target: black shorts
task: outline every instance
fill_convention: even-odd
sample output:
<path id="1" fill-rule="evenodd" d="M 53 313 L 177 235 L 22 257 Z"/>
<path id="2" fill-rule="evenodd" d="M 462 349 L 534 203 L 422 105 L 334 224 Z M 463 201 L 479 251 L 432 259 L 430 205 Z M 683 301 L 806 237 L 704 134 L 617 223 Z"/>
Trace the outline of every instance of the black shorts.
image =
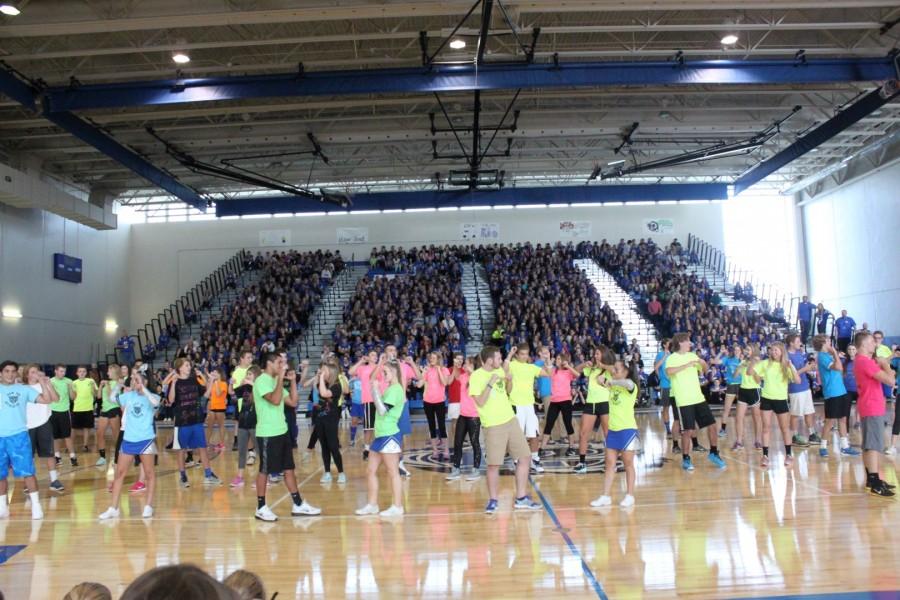
<path id="1" fill-rule="evenodd" d="M 732 396 L 738 396 L 740 391 L 740 384 L 728 384 L 726 388 L 725 394 Z"/>
<path id="2" fill-rule="evenodd" d="M 825 407 L 824 411 L 826 419 L 834 419 L 847 418 L 850 416 L 851 408 L 851 401 L 848 395 L 845 394 L 840 396 L 825 399 Z"/>
<path id="3" fill-rule="evenodd" d="M 851 405 L 857 402 L 858 396 L 858 392 L 856 391 L 847 391 L 847 396 L 851 404 Z"/>
<path id="4" fill-rule="evenodd" d="M 680 421 L 680 417 L 676 402 L 675 397 L 670 395 L 669 398 L 669 403 L 673 408 L 673 421 Z"/>
<path id="5" fill-rule="evenodd" d="M 285 433 L 277 436 L 267 437 L 256 437 L 256 449 L 258 456 L 259 473 L 264 474 L 277 474 L 287 470 L 293 470 L 295 467 L 292 448 L 292 443 L 289 434 Z"/>
<path id="6" fill-rule="evenodd" d="M 663 407 L 666 407 L 673 402 L 670 391 L 670 388 L 660 388 L 660 400 Z"/>
<path id="7" fill-rule="evenodd" d="M 78 411 L 72 413 L 72 429 L 94 429 L 94 414 L 92 410 L 88 411 Z"/>
<path id="8" fill-rule="evenodd" d="M 374 402 L 363 404 L 363 430 L 372 430 L 374 429 L 376 414 L 376 406 Z"/>
<path id="9" fill-rule="evenodd" d="M 113 418 L 121 418 L 122 414 L 121 408 L 114 408 L 107 411 L 101 411 L 99 417 L 104 418 L 110 419 Z"/>
<path id="10" fill-rule="evenodd" d="M 214 413 L 225 413 L 226 411 L 226 409 L 210 409 L 209 412 Z"/>
<path id="11" fill-rule="evenodd" d="M 70 413 L 67 411 L 52 411 L 49 423 L 50 421 L 54 440 L 65 439 L 71 437 L 72 423 Z"/>
<path id="12" fill-rule="evenodd" d="M 762 397 L 761 402 L 761 410 L 766 411 L 772 411 L 776 414 L 783 414 L 789 412 L 789 405 L 787 400 L 774 400 Z"/>
<path id="13" fill-rule="evenodd" d="M 54 456 L 53 432 L 51 424 L 49 420 L 41 425 L 28 431 L 31 442 L 32 450 L 39 458 L 49 458 Z"/>
<path id="14" fill-rule="evenodd" d="M 748 406 L 755 406 L 760 403 L 760 392 L 759 388 L 754 388 L 748 389 L 744 388 L 740 388 L 738 394 L 738 401 L 747 405 Z"/>
<path id="15" fill-rule="evenodd" d="M 707 427 L 713 425 L 715 425 L 716 421 L 707 402 L 700 403 L 681 407 L 677 407 L 675 413 L 680 415 L 680 419 L 682 431 L 690 431 Z"/>
<path id="16" fill-rule="evenodd" d="M 596 403 L 584 403 L 582 413 L 584 415 L 603 416 L 609 414 L 609 402 L 598 402 Z"/>

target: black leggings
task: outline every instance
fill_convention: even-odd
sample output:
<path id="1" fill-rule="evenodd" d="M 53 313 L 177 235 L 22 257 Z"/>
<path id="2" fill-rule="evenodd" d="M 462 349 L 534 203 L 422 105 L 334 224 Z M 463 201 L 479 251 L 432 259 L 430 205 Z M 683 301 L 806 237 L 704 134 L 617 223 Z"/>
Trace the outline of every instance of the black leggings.
<path id="1" fill-rule="evenodd" d="M 548 409 L 544 429 L 544 435 L 550 435 L 558 417 L 560 412 L 562 413 L 563 421 L 567 434 L 571 436 L 574 432 L 572 421 L 573 404 L 571 400 L 559 402 L 551 402 Z"/>
<path id="2" fill-rule="evenodd" d="M 343 466 L 342 457 L 340 452 L 338 434 L 340 414 L 335 412 L 334 416 L 319 417 L 316 423 L 315 430 L 321 449 L 323 464 L 326 474 L 330 471 L 332 459 L 339 473 L 343 473 Z"/>
<path id="3" fill-rule="evenodd" d="M 446 426 L 447 406 L 443 403 L 424 403 L 424 409 L 428 423 L 430 435 L 431 439 L 443 439 L 447 438 Z"/>
<path id="4" fill-rule="evenodd" d="M 895 406 L 895 415 L 892 428 L 892 435 L 896 436 L 900 434 L 900 397 L 894 400 Z"/>
<path id="5" fill-rule="evenodd" d="M 457 420 L 455 431 L 454 445 L 452 462 L 454 467 L 459 468 L 461 464 L 464 438 L 467 434 L 473 451 L 473 468 L 479 468 L 481 463 L 480 430 L 480 421 L 478 417 L 468 417 L 460 416 Z"/>

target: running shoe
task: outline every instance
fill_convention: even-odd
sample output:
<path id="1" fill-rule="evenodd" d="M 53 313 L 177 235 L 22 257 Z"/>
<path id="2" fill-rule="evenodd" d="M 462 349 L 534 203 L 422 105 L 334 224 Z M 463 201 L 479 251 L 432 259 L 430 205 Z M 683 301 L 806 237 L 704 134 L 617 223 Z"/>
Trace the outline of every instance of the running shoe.
<path id="1" fill-rule="evenodd" d="M 723 438 L 727 436 L 727 431 L 724 429 L 720 429 L 718 432 L 718 436 L 719 438 Z"/>
<path id="2" fill-rule="evenodd" d="M 576 474 L 583 474 L 587 473 L 587 467 L 585 463 L 579 462 L 572 471 Z"/>
<path id="3" fill-rule="evenodd" d="M 248 454 L 247 459 L 247 465 L 251 466 L 255 464 L 256 460 L 256 456 L 255 452 L 251 450 Z"/>
<path id="4" fill-rule="evenodd" d="M 204 485 L 217 486 L 222 484 L 222 481 L 213 473 L 208 476 L 204 476 Z"/>
<path id="5" fill-rule="evenodd" d="M 404 467 L 404 466 L 400 465 L 398 467 L 400 475 L 404 477 L 409 478 L 411 477 L 411 472 Z"/>
<path id="6" fill-rule="evenodd" d="M 337 481 L 338 484 L 344 484 L 348 481 L 344 472 L 338 474 Z"/>
<path id="7" fill-rule="evenodd" d="M 754 449 L 757 451 L 761 451 L 762 449 L 762 445 L 760 442 L 756 441 L 755 443 L 754 441 Z"/>
<path id="8" fill-rule="evenodd" d="M 378 514 L 381 516 L 384 517 L 392 517 L 403 516 L 404 512 L 403 507 L 393 505 Z"/>
<path id="9" fill-rule="evenodd" d="M 291 510 L 291 514 L 294 516 L 313 516 L 321 514 L 321 509 L 313 506 L 304 500 L 300 505 L 294 505 Z"/>
<path id="10" fill-rule="evenodd" d="M 790 467 L 793 465 L 794 459 L 792 455 L 789 455 L 785 457 L 785 467 Z"/>
<path id="11" fill-rule="evenodd" d="M 531 464 L 531 468 L 536 474 L 544 473 L 545 469 L 542 465 L 541 460 L 532 458 Z"/>
<path id="12" fill-rule="evenodd" d="M 829 456 L 829 452 L 826 446 L 821 446 L 819 450 L 819 456 L 823 458 L 827 458 Z"/>
<path id="13" fill-rule="evenodd" d="M 545 448 L 540 450 L 540 452 L 539 452 L 541 456 L 555 456 L 556 452 L 555 451 L 550 449 Z"/>
<path id="14" fill-rule="evenodd" d="M 744 450 L 744 446 L 743 443 L 739 442 L 735 442 L 730 450 L 735 451 L 740 451 Z"/>
<path id="15" fill-rule="evenodd" d="M 263 506 L 255 511 L 255 518 L 262 521 L 269 522 L 274 522 L 279 518 L 271 510 L 267 505 Z"/>
<path id="16" fill-rule="evenodd" d="M 821 439 L 817 433 L 814 432 L 810 434 L 808 441 L 811 444 L 820 444 L 822 440 Z"/>
<path id="17" fill-rule="evenodd" d="M 473 467 L 465 478 L 468 481 L 473 481 L 478 480 L 481 476 L 479 469 Z"/>
<path id="18" fill-rule="evenodd" d="M 182 488 L 188 488 L 190 487 L 190 483 L 186 476 L 182 476 L 180 479 L 180 484 Z"/>
<path id="19" fill-rule="evenodd" d="M 461 473 L 459 468 L 453 467 L 450 472 L 445 479 L 449 481 L 457 480 L 461 477 Z"/>
<path id="20" fill-rule="evenodd" d="M 101 457 L 96 461 L 95 466 L 103 466 L 107 464 L 107 462 L 105 458 L 103 457 Z"/>
<path id="21" fill-rule="evenodd" d="M 717 468 L 721 470 L 726 468 L 726 464 L 722 458 L 717 454 L 709 454 L 708 457 L 709 461 L 714 464 Z"/>
<path id="22" fill-rule="evenodd" d="M 280 473 L 278 474 L 270 474 L 268 477 L 268 482 L 271 484 L 276 484 L 280 482 L 282 478 L 281 474 Z"/>
<path id="23" fill-rule="evenodd" d="M 879 481 L 878 483 L 869 488 L 869 493 L 873 495 L 883 497 L 890 498 L 895 496 L 895 492 L 887 487 L 883 481 Z"/>
<path id="24" fill-rule="evenodd" d="M 109 507 L 106 511 L 99 515 L 99 520 L 108 520 L 120 517 L 120 510 L 112 507 Z"/>
<path id="25" fill-rule="evenodd" d="M 603 495 L 594 500 L 589 504 L 593 507 L 602 507 L 611 506 L 612 502 L 610 496 Z"/>
<path id="26" fill-rule="evenodd" d="M 675 444 L 673 444 L 672 448 L 672 452 L 673 454 L 677 454 L 681 453 L 681 449 L 679 445 Z"/>
<path id="27" fill-rule="evenodd" d="M 894 456 L 898 453 L 897 452 L 896 448 L 892 446 L 893 447 L 889 447 L 884 450 L 884 454 L 888 456 Z"/>
<path id="28" fill-rule="evenodd" d="M 142 518 L 152 518 L 153 514 L 153 507 L 150 505 L 146 505 L 143 510 L 142 513 Z"/>
<path id="29" fill-rule="evenodd" d="M 374 515 L 379 513 L 378 505 L 368 504 L 363 507 L 355 511 L 355 514 L 360 516 L 369 515 Z"/>
<path id="30" fill-rule="evenodd" d="M 53 458 L 55 458 L 55 462 L 57 466 L 61 465 L 62 461 L 61 456 L 57 455 Z"/>
<path id="31" fill-rule="evenodd" d="M 764 455 L 761 458 L 760 462 L 760 466 L 763 468 L 768 468 L 769 464 L 769 460 L 768 456 Z"/>
<path id="32" fill-rule="evenodd" d="M 810 443 L 807 439 L 802 436 L 798 435 L 794 435 L 792 438 L 792 445 L 803 447 L 808 447 Z"/>
<path id="33" fill-rule="evenodd" d="M 56 481 L 51 482 L 49 486 L 50 490 L 56 492 L 62 493 L 65 489 L 63 485 L 59 480 L 54 480 Z"/>
<path id="34" fill-rule="evenodd" d="M 320 479 L 320 483 L 331 483 L 332 481 L 332 476 L 330 472 L 325 472 Z"/>
<path id="35" fill-rule="evenodd" d="M 363 461 L 368 460 L 369 456 L 369 450 L 367 449 L 366 448 L 363 452 Z"/>
<path id="36" fill-rule="evenodd" d="M 699 444 L 695 444 L 697 445 L 694 445 L 692 451 L 695 452 L 700 453 L 704 453 L 709 452 L 707 448 Z"/>
<path id="37" fill-rule="evenodd" d="M 485 508 L 485 514 L 495 514 L 498 510 L 498 500 L 494 499 L 490 499 Z"/>
<path id="38" fill-rule="evenodd" d="M 146 489 L 146 485 L 140 481 L 136 481 L 129 489 L 129 493 L 135 493 L 144 491 Z"/>
<path id="39" fill-rule="evenodd" d="M 573 447 L 569 447 L 565 452 L 565 456 L 568 457 L 576 456 L 578 455 L 578 451 L 574 448 Z"/>
<path id="40" fill-rule="evenodd" d="M 843 448 L 841 450 L 841 454 L 849 456 L 858 456 L 862 453 L 861 452 L 852 447 L 848 446 L 849 447 Z"/>
<path id="41" fill-rule="evenodd" d="M 628 493 L 619 504 L 621 508 L 628 508 L 634 506 L 635 500 L 633 496 Z"/>
<path id="42" fill-rule="evenodd" d="M 244 481 L 242 477 L 238 475 L 234 477 L 230 483 L 230 487 L 235 488 L 240 487 L 244 485 Z"/>
<path id="43" fill-rule="evenodd" d="M 77 458 L 73 456 L 74 457 L 70 457 L 70 463 L 71 467 L 76 467 L 78 466 L 78 462 Z"/>
<path id="44" fill-rule="evenodd" d="M 514 503 L 514 510 L 540 510 L 543 506 L 539 503 L 534 501 L 528 496 L 524 496 L 524 497 L 516 499 Z"/>
<path id="45" fill-rule="evenodd" d="M 682 466 L 683 470 L 688 471 L 692 471 L 694 470 L 694 466 L 689 458 L 683 458 L 682 462 Z"/>

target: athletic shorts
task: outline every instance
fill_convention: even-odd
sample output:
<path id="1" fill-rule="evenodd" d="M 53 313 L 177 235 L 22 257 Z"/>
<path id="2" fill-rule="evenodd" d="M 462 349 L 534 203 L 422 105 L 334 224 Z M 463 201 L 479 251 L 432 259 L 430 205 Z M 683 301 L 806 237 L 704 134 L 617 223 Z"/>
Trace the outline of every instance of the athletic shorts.
<path id="1" fill-rule="evenodd" d="M 264 474 L 276 474 L 288 470 L 293 470 L 295 467 L 291 440 L 288 434 L 286 433 L 277 436 L 265 437 L 256 436 L 256 450 L 258 458 L 258 463 L 259 473 Z"/>
<path id="2" fill-rule="evenodd" d="M 33 452 L 40 458 L 49 458 L 54 456 L 53 437 L 52 424 L 48 421 L 43 424 L 35 428 L 29 429 L 28 432 Z"/>
<path id="3" fill-rule="evenodd" d="M 11 467 L 14 477 L 20 478 L 34 476 L 35 472 L 30 437 L 27 431 L 10 436 L 0 436 L 0 481 L 5 480 Z"/>
<path id="4" fill-rule="evenodd" d="M 789 412 L 788 400 L 775 400 L 763 397 L 761 399 L 761 410 L 766 411 L 771 411 L 777 414 L 783 414 Z"/>
<path id="5" fill-rule="evenodd" d="M 851 406 L 851 402 L 847 393 L 839 396 L 825 399 L 825 407 L 824 411 L 826 419 L 835 419 L 846 418 L 850 416 Z"/>
<path id="6" fill-rule="evenodd" d="M 847 396 L 851 404 L 851 405 L 857 402 L 858 396 L 858 392 L 856 391 L 847 391 Z"/>
<path id="7" fill-rule="evenodd" d="M 503 424 L 482 428 L 485 438 L 487 465 L 492 466 L 502 466 L 507 453 L 514 459 L 530 459 L 531 451 L 524 434 L 517 420 L 513 418 Z"/>
<path id="8" fill-rule="evenodd" d="M 180 449 L 187 450 L 206 448 L 207 444 L 205 433 L 205 429 L 203 424 L 193 424 L 195 425 L 179 426 L 177 436 Z"/>
<path id="9" fill-rule="evenodd" d="M 447 415 L 448 419 L 453 420 L 458 419 L 460 415 L 460 404 L 457 402 L 453 403 L 448 403 L 448 408 Z"/>
<path id="10" fill-rule="evenodd" d="M 673 421 L 680 421 L 680 415 L 677 407 L 677 403 L 675 397 L 670 394 L 669 399 L 669 404 L 674 408 L 673 413 Z"/>
<path id="11" fill-rule="evenodd" d="M 122 414 L 121 408 L 117 407 L 109 410 L 100 412 L 100 417 L 109 419 L 114 418 L 121 418 Z"/>
<path id="12" fill-rule="evenodd" d="M 738 394 L 738 401 L 747 405 L 748 406 L 755 406 L 760 403 L 760 392 L 759 388 L 740 388 Z"/>
<path id="13" fill-rule="evenodd" d="M 402 450 L 402 439 L 400 433 L 375 438 L 370 446 L 370 451 L 377 452 L 381 454 L 399 454 Z"/>
<path id="14" fill-rule="evenodd" d="M 370 430 L 374 429 L 376 413 L 376 406 L 374 402 L 362 404 L 363 410 L 363 430 Z"/>
<path id="15" fill-rule="evenodd" d="M 884 415 L 876 415 L 878 416 L 861 417 L 862 447 L 864 451 L 876 451 L 881 452 L 885 449 L 884 438 L 884 431 L 885 427 L 884 420 Z"/>
<path id="16" fill-rule="evenodd" d="M 595 403 L 585 403 L 581 413 L 584 415 L 603 416 L 609 414 L 609 402 L 597 402 Z"/>
<path id="17" fill-rule="evenodd" d="M 514 405 L 513 409 L 515 413 L 517 421 L 526 438 L 530 439 L 538 437 L 539 433 L 539 421 L 533 405 Z"/>
<path id="18" fill-rule="evenodd" d="M 638 438 L 638 433 L 637 429 L 624 429 L 626 430 L 614 431 L 610 430 L 607 435 L 605 444 L 607 448 L 619 451 L 632 451 L 636 450 Z"/>
<path id="19" fill-rule="evenodd" d="M 94 416 L 93 411 L 77 411 L 72 413 L 72 429 L 94 429 Z"/>
<path id="20" fill-rule="evenodd" d="M 663 406 L 666 406 L 672 403 L 672 399 L 671 395 L 670 388 L 660 388 L 660 399 Z"/>
<path id="21" fill-rule="evenodd" d="M 740 388 L 740 384 L 728 384 L 725 393 L 726 395 L 735 396 L 739 395 Z"/>
<path id="22" fill-rule="evenodd" d="M 214 409 L 210 409 L 209 412 L 214 413 L 225 413 L 227 409 L 223 408 L 221 409 L 215 408 Z"/>
<path id="23" fill-rule="evenodd" d="M 362 404 L 352 403 L 350 407 L 350 416 L 354 418 L 362 419 L 364 415 L 364 405 Z"/>
<path id="24" fill-rule="evenodd" d="M 803 416 L 815 413 L 815 409 L 813 404 L 812 395 L 810 390 L 807 390 L 789 394 L 789 408 L 791 416 Z"/>
<path id="25" fill-rule="evenodd" d="M 157 448 L 155 442 L 155 438 L 143 441 L 135 442 L 131 442 L 123 440 L 120 449 L 120 453 L 136 456 L 143 455 L 157 455 Z"/>
<path id="26" fill-rule="evenodd" d="M 50 422 L 52 427 L 53 437 L 55 440 L 71 438 L 72 424 L 71 417 L 69 411 L 52 411 L 51 413 Z"/>
<path id="27" fill-rule="evenodd" d="M 704 401 L 699 403 L 687 406 L 677 407 L 675 413 L 679 415 L 682 431 L 690 431 L 707 427 L 716 424 L 715 419 L 707 402 Z"/>

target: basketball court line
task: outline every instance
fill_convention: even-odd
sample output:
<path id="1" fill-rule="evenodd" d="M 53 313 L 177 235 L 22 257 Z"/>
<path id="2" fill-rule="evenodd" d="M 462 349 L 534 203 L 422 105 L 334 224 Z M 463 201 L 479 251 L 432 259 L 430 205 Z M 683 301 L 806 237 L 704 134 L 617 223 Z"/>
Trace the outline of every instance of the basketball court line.
<path id="1" fill-rule="evenodd" d="M 841 494 L 837 494 L 823 489 L 799 479 L 793 476 L 793 472 L 791 472 L 792 476 L 791 478 L 794 482 L 817 491 L 828 496 L 834 496 L 839 495 L 843 496 L 848 495 L 864 495 L 859 493 Z M 751 469 L 764 472 L 768 474 L 770 469 L 764 468 L 754 465 L 749 462 L 738 459 L 732 456 L 728 456 L 728 460 L 736 462 L 745 465 Z"/>
<path id="2" fill-rule="evenodd" d="M 298 491 L 300 490 L 301 486 L 308 482 L 309 480 L 321 471 L 323 471 L 324 467 L 319 467 L 305 478 L 301 481 L 297 482 Z M 274 508 L 286 499 L 290 497 L 290 492 L 286 494 L 270 506 L 270 508 Z M 272 485 L 267 483 L 267 488 L 268 490 L 268 485 Z"/>

